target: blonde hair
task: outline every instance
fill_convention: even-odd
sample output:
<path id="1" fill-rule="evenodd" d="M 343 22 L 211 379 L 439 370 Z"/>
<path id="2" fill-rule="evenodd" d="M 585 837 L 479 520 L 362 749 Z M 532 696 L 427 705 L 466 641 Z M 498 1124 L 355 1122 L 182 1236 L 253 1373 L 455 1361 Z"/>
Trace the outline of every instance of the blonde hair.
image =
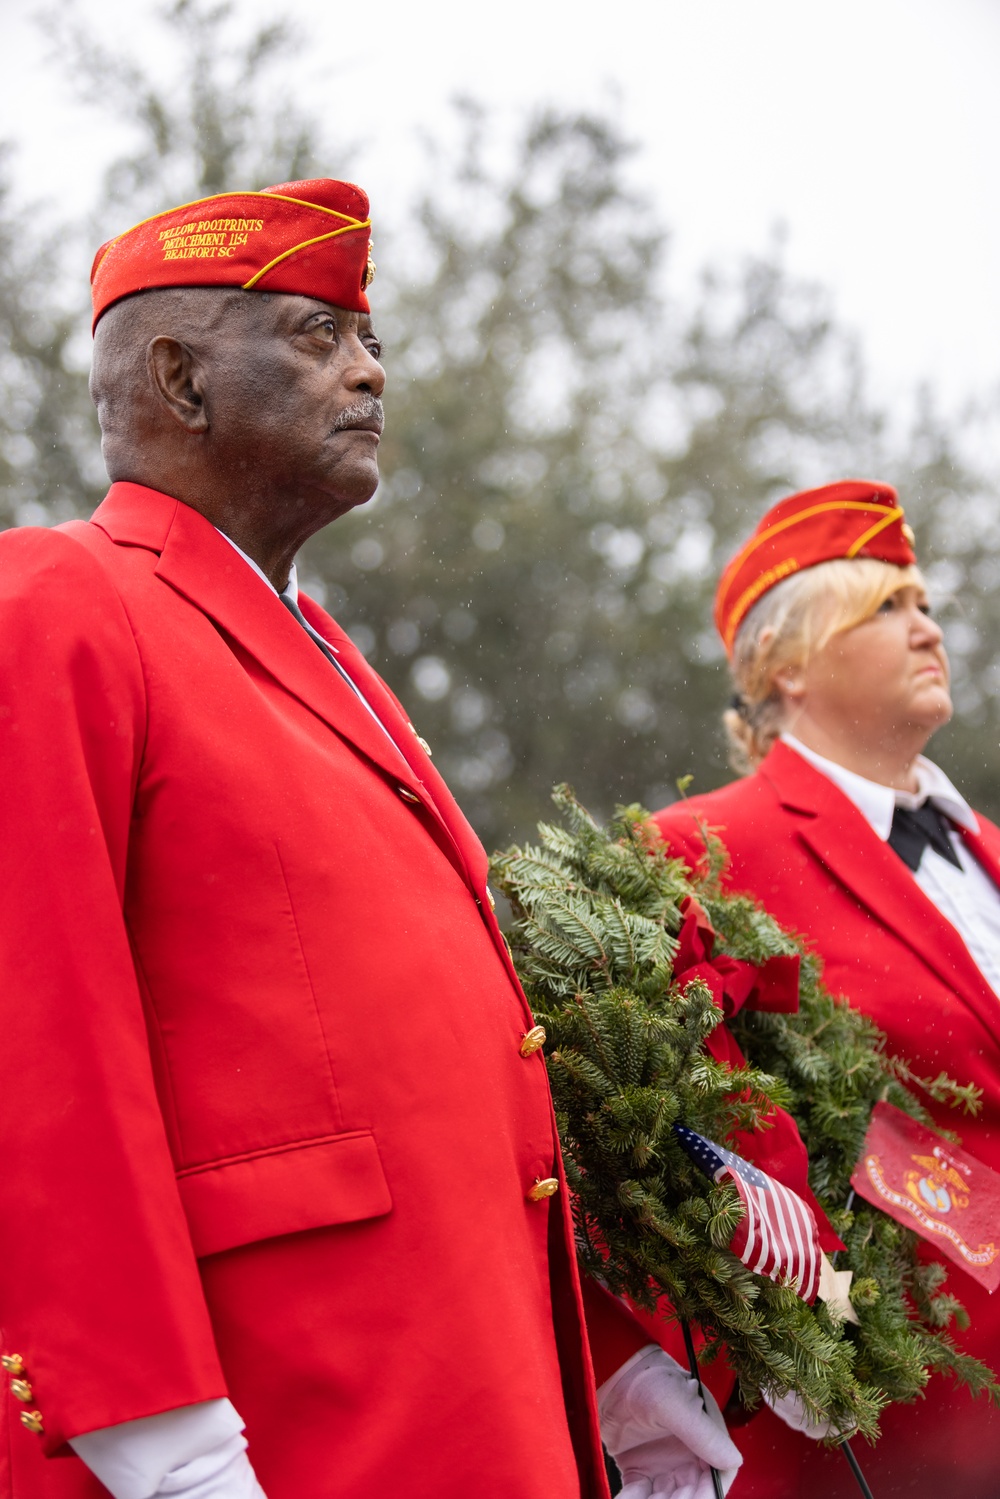
<path id="1" fill-rule="evenodd" d="M 784 706 L 775 678 L 784 668 L 803 666 L 835 636 L 868 620 L 891 595 L 908 586 L 924 587 L 924 579 L 916 566 L 901 567 L 871 558 L 837 558 L 805 569 L 771 587 L 747 614 L 736 635 L 730 669 L 736 691 L 732 705 L 724 712 L 723 721 L 730 747 L 730 763 L 737 772 L 749 773 L 766 755 L 783 728 Z"/>

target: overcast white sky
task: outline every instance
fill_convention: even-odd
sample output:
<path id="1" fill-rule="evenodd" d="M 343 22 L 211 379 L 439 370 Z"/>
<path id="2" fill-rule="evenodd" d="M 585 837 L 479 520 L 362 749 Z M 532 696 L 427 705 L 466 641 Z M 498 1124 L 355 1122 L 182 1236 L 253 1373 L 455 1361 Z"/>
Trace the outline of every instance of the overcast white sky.
<path id="1" fill-rule="evenodd" d="M 322 106 L 335 132 L 365 143 L 363 175 L 377 224 L 379 205 L 402 203 L 416 129 L 446 130 L 451 96 L 463 91 L 498 106 L 509 116 L 539 102 L 613 107 L 642 148 L 636 169 L 674 230 L 674 260 L 685 275 L 708 257 L 728 257 L 763 247 L 776 220 L 789 228 L 788 260 L 793 270 L 827 283 L 844 318 L 862 334 L 879 391 L 894 401 L 921 378 L 930 378 L 950 402 L 1000 387 L 1000 202 L 995 169 L 1000 127 L 1000 0 L 628 0 L 515 0 L 471 6 L 467 0 L 384 0 L 366 5 L 286 0 L 279 11 L 260 0 L 242 0 L 249 16 L 291 16 L 316 39 L 299 81 L 304 99 Z M 17 181 L 25 194 L 84 207 L 111 143 L 107 129 L 72 103 L 65 79 L 44 65 L 45 48 L 31 22 L 38 0 L 0 0 L 0 136 L 18 141 Z M 78 10 L 105 35 L 141 48 L 150 41 L 147 0 L 79 0 Z"/>

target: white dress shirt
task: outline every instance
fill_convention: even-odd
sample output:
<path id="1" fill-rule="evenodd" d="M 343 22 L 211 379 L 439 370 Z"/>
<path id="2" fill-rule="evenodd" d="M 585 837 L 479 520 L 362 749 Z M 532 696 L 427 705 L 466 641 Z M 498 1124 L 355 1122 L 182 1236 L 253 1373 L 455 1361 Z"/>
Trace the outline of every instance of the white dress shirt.
<path id="1" fill-rule="evenodd" d="M 917 871 L 909 871 L 926 896 L 957 931 L 987 983 L 1000 996 L 1000 891 L 954 829 L 948 832 L 961 868 L 957 868 L 930 846 L 925 848 Z M 974 833 L 979 830 L 976 815 L 940 768 L 921 755 L 915 763 L 919 790 L 910 794 L 873 782 L 816 753 L 787 732 L 780 738 L 829 779 L 852 801 L 882 841 L 888 841 L 896 805 L 912 811 L 929 800 L 956 825 Z"/>

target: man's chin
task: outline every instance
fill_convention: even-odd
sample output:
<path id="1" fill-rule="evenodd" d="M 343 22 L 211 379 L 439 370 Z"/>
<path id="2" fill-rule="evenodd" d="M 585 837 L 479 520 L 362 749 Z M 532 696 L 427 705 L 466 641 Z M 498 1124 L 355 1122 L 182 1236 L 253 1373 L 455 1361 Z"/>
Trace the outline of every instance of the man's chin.
<path id="1" fill-rule="evenodd" d="M 353 464 L 339 463 L 327 475 L 324 487 L 339 500 L 344 511 L 359 507 L 369 501 L 377 490 L 380 478 L 377 463 L 373 457 L 369 462 Z"/>

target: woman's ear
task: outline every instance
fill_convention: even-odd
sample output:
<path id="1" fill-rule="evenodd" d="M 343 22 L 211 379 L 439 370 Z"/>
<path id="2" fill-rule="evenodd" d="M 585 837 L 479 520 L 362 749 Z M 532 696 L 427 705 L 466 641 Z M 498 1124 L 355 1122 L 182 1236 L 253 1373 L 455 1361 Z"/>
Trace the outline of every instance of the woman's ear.
<path id="1" fill-rule="evenodd" d="M 795 704 L 799 704 L 805 694 L 805 687 L 804 672 L 801 666 L 788 665 L 778 670 L 773 679 L 774 685 L 783 698 Z"/>

